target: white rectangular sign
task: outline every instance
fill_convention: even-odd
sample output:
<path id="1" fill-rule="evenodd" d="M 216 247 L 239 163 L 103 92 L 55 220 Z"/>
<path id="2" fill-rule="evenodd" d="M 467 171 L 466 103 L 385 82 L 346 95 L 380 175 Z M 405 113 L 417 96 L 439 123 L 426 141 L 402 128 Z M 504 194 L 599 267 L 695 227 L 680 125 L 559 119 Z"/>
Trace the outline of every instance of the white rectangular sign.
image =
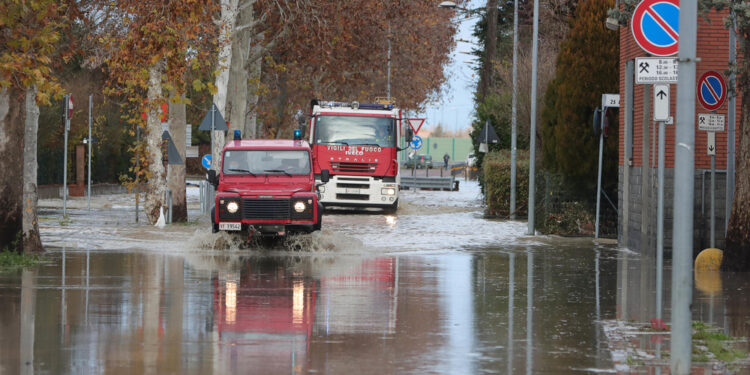
<path id="1" fill-rule="evenodd" d="M 636 71 L 636 84 L 643 84 L 668 83 L 677 83 L 678 75 L 678 67 L 677 58 L 660 58 L 656 57 L 652 58 L 640 57 L 636 59 L 635 73 Z"/>
<path id="2" fill-rule="evenodd" d="M 715 156 L 716 154 L 715 132 L 714 132 L 708 131 L 710 132 L 707 132 L 708 137 L 707 138 L 707 155 L 711 156 Z"/>
<path id="3" fill-rule="evenodd" d="M 725 129 L 725 116 L 718 114 L 698 114 L 698 129 L 711 132 L 723 132 Z"/>
<path id="4" fill-rule="evenodd" d="M 669 114 L 670 100 L 670 89 L 669 84 L 654 84 L 653 87 L 654 98 L 653 121 L 668 121 L 670 116 Z"/>
<path id="5" fill-rule="evenodd" d="M 620 98 L 619 94 L 602 94 L 602 108 L 619 108 L 620 106 Z"/>
<path id="6" fill-rule="evenodd" d="M 186 126 L 186 146 L 189 147 L 192 145 L 192 125 L 188 124 Z"/>

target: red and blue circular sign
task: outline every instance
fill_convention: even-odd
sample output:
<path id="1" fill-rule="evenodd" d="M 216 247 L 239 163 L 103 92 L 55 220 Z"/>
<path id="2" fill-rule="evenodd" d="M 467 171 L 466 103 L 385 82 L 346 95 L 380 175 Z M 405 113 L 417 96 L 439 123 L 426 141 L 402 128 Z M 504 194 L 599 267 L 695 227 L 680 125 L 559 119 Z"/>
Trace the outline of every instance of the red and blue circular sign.
<path id="1" fill-rule="evenodd" d="M 643 0 L 636 7 L 633 13 L 631 24 L 631 28 L 633 36 L 637 44 L 645 51 L 656 56 L 669 56 L 678 53 L 679 29 L 679 0 Z"/>
<path id="2" fill-rule="evenodd" d="M 715 71 L 706 71 L 698 81 L 698 85 L 697 89 L 698 95 L 698 99 L 702 106 L 708 110 L 713 111 L 719 109 L 723 104 L 727 96 L 727 85 L 722 75 Z"/>

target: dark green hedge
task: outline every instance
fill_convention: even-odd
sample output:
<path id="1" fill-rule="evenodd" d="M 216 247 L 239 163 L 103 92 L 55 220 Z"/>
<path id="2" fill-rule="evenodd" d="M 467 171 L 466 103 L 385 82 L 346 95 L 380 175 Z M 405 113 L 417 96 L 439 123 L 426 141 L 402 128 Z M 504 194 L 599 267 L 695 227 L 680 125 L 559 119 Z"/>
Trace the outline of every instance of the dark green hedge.
<path id="1" fill-rule="evenodd" d="M 510 171 L 511 163 L 511 156 L 509 150 L 493 151 L 486 155 L 484 159 L 482 177 L 484 185 L 485 197 L 489 216 L 505 217 L 506 218 L 510 216 L 510 185 L 511 175 Z M 528 152 L 525 150 L 518 150 L 516 164 L 516 217 L 527 217 L 529 170 Z"/>

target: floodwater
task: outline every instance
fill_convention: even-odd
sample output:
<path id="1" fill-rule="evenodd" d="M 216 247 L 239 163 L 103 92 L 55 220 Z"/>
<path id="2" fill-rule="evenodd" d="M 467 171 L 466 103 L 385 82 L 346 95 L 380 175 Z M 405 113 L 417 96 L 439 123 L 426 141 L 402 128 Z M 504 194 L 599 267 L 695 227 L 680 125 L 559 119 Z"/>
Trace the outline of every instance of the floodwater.
<path id="1" fill-rule="evenodd" d="M 335 213 L 324 216 L 324 231 L 262 248 L 237 249 L 230 238 L 219 242 L 204 220 L 196 224 L 168 226 L 162 229 L 135 223 L 131 196 L 113 196 L 95 201 L 90 213 L 80 201 L 69 202 L 70 222 L 58 220 L 61 212 L 56 202 L 42 202 L 42 235 L 51 261 L 29 270 L 0 273 L 0 374 L 79 374 L 96 373 L 223 374 L 232 373 L 277 374 L 319 373 L 324 374 L 564 374 L 625 372 L 616 367 L 600 322 L 613 319 L 646 321 L 653 316 L 653 263 L 610 242 L 525 235 L 526 223 L 483 219 L 478 185 L 462 181 L 460 192 L 405 192 L 398 215 Z M 712 279 L 706 294 L 698 289 L 693 309 L 697 318 L 712 322 L 733 335 L 749 335 L 748 282 L 739 283 Z M 189 193 L 191 217 L 197 217 L 196 195 Z"/>

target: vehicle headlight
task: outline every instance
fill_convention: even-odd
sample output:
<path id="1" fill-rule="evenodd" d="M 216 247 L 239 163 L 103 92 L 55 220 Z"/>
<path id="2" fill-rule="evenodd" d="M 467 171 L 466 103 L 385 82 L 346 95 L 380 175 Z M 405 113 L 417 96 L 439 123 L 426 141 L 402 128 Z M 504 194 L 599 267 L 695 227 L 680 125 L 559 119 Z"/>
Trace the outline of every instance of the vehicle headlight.
<path id="1" fill-rule="evenodd" d="M 393 188 L 382 188 L 381 190 L 381 194 L 384 195 L 395 195 L 396 193 L 395 189 Z"/>
<path id="2" fill-rule="evenodd" d="M 294 205 L 294 209 L 297 213 L 301 213 L 305 211 L 306 210 L 306 206 L 304 202 L 300 201 L 297 201 Z"/>
<path id="3" fill-rule="evenodd" d="M 324 193 L 325 191 L 325 186 L 322 185 L 318 187 L 318 189 L 320 193 Z"/>
<path id="4" fill-rule="evenodd" d="M 234 201 L 229 201 L 231 202 L 227 203 L 226 208 L 228 212 L 233 214 L 237 212 L 239 208 L 239 207 L 238 203 Z"/>

